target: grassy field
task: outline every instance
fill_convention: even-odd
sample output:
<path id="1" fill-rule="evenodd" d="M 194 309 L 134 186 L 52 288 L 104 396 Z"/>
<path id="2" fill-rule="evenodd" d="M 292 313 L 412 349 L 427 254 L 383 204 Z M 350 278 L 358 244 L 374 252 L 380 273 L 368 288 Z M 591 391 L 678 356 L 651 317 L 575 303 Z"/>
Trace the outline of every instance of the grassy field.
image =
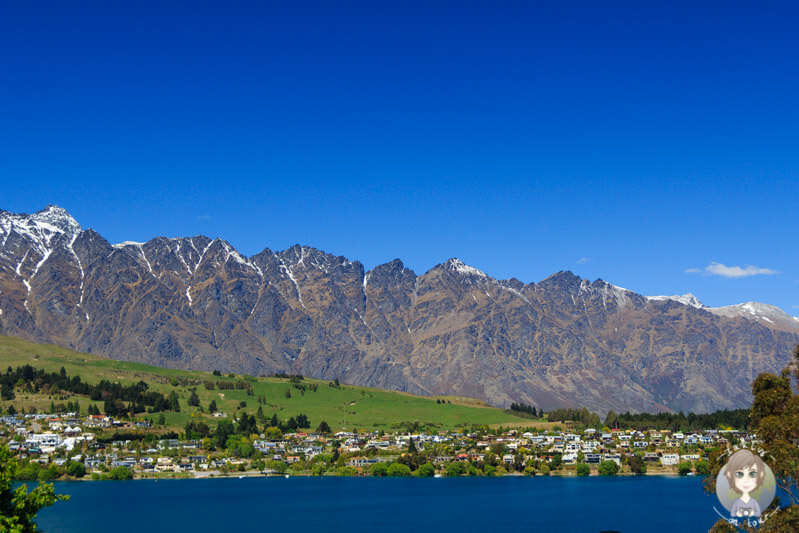
<path id="1" fill-rule="evenodd" d="M 217 421 L 206 411 L 210 401 L 215 400 L 219 410 L 231 414 L 239 411 L 241 402 L 246 402 L 245 411 L 253 415 L 260 406 L 268 419 L 275 413 L 281 421 L 302 413 L 308 416 L 313 430 L 323 419 L 334 429 L 380 429 L 391 431 L 401 424 L 417 422 L 441 429 L 453 429 L 470 424 L 496 426 L 501 425 L 519 427 L 535 425 L 535 421 L 523 419 L 473 399 L 450 397 L 423 397 L 402 393 L 344 384 L 332 388 L 327 381 L 306 378 L 301 382 L 307 389 L 303 392 L 294 388 L 287 378 L 256 378 L 248 376 L 215 376 L 208 372 L 176 370 L 107 359 L 54 346 L 37 344 L 10 337 L 0 336 L 0 368 L 4 373 L 8 366 L 15 367 L 26 364 L 52 372 L 64 368 L 69 376 L 80 375 L 83 382 L 96 383 L 103 379 L 129 384 L 143 380 L 154 390 L 169 395 L 173 390 L 180 396 L 181 413 L 165 412 L 167 426 L 183 427 L 187 420 L 205 420 L 213 428 Z M 94 402 L 102 410 L 102 403 L 79 397 L 60 398 L 37 394 L 24 394 L 18 389 L 14 401 L 0 402 L 3 411 L 12 402 L 17 409 L 47 411 L 51 402 L 80 401 L 82 414 Z M 205 390 L 204 381 L 237 381 L 248 380 L 253 395 L 243 390 Z M 206 412 L 187 405 L 191 389 L 195 389 Z M 310 390 L 310 384 L 317 384 L 316 393 Z M 448 403 L 436 403 L 437 398 Z M 146 415 L 153 419 L 159 415 Z"/>

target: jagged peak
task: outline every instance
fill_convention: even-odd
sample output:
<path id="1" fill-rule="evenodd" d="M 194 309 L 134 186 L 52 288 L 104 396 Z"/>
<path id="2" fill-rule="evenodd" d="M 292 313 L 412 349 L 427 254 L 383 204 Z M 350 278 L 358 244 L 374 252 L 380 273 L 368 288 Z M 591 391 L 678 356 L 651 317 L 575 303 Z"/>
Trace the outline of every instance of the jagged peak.
<path id="1" fill-rule="evenodd" d="M 340 265 L 349 266 L 358 263 L 357 261 L 351 261 L 343 256 L 336 256 L 319 249 L 308 246 L 303 246 L 297 244 L 285 250 L 275 254 L 278 258 L 287 268 L 294 267 L 301 265 L 307 268 L 315 268 L 327 272 L 332 268 Z"/>
<path id="2" fill-rule="evenodd" d="M 364 280 L 364 287 L 366 287 L 372 277 L 377 275 L 377 278 L 388 279 L 393 279 L 398 282 L 400 279 L 408 277 L 417 277 L 414 271 L 408 268 L 406 268 L 401 260 L 397 258 L 389 262 L 378 265 L 371 270 L 365 273 Z"/>
<path id="3" fill-rule="evenodd" d="M 8 235 L 13 231 L 26 238 L 31 240 L 40 253 L 45 254 L 50 248 L 51 240 L 60 235 L 65 235 L 70 244 L 82 230 L 79 223 L 63 208 L 53 205 L 48 205 L 47 207 L 33 214 L 22 213 L 16 214 L 6 211 L 0 212 L 0 235 Z"/>
<path id="4" fill-rule="evenodd" d="M 537 284 L 543 287 L 554 286 L 579 286 L 582 282 L 584 280 L 570 271 L 558 271 Z"/>
<path id="5" fill-rule="evenodd" d="M 482 271 L 466 264 L 458 258 L 451 258 L 444 263 L 436 266 L 434 269 L 439 269 L 468 276 L 474 276 L 482 278 L 489 278 L 489 276 Z"/>

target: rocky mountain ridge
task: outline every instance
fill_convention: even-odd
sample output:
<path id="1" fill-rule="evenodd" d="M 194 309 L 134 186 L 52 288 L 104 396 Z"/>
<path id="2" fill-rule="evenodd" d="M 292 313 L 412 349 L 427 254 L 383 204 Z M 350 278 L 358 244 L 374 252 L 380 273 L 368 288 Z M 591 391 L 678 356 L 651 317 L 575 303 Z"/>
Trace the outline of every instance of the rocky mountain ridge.
<path id="1" fill-rule="evenodd" d="M 694 298 L 646 297 L 599 280 L 591 281 L 561 271 L 536 284 L 494 278 L 453 258 L 418 276 L 398 259 L 366 271 L 361 263 L 298 244 L 279 253 L 268 249 L 244 258 L 226 241 L 202 236 L 110 244 L 94 230 L 84 230 L 64 209 L 51 206 L 31 216 L 0 211 L 0 333 L 123 359 L 179 368 L 214 369 L 262 374 L 288 372 L 416 393 L 468 395 L 500 406 L 522 401 L 548 409 L 563 406 L 584 406 L 601 411 L 658 410 L 706 411 L 749 404 L 749 384 L 756 373 L 783 369 L 799 336 L 799 321 L 764 303 L 710 309 Z"/>

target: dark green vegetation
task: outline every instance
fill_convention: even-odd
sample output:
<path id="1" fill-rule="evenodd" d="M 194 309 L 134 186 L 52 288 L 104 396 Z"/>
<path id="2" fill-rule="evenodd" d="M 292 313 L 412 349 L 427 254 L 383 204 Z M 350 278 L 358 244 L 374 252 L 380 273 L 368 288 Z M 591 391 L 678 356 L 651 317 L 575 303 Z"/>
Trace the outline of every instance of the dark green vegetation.
<path id="1" fill-rule="evenodd" d="M 749 409 L 723 410 L 705 414 L 660 412 L 656 413 L 630 413 L 616 414 L 613 410 L 609 411 L 603 422 L 598 415 L 584 407 L 580 409 L 566 408 L 557 409 L 547 412 L 548 421 L 565 421 L 572 422 L 582 427 L 591 427 L 598 428 L 604 426 L 611 428 L 628 429 L 657 429 L 686 432 L 701 431 L 707 429 L 727 429 L 746 430 L 749 424 Z"/>
<path id="2" fill-rule="evenodd" d="M 82 415 L 90 411 L 104 412 L 108 406 L 120 416 L 134 411 L 136 419 L 148 419 L 157 425 L 162 420 L 165 428 L 180 432 L 190 421 L 215 427 L 217 422 L 210 412 L 214 410 L 237 415 L 242 411 L 255 417 L 259 411 L 267 421 L 275 416 L 286 424 L 293 418 L 299 429 L 301 422 L 313 430 L 325 421 L 323 428 L 332 431 L 348 428 L 395 430 L 399 428 L 453 429 L 468 425 L 508 425 L 522 423 L 525 419 L 467 398 L 430 398 L 293 376 L 277 377 L 261 377 L 168 369 L 102 358 L 48 345 L 39 345 L 11 337 L 0 336 L 0 360 L 13 371 L 28 364 L 43 376 L 37 387 L 37 378 L 30 381 L 23 379 L 5 386 L 0 408 L 5 413 L 10 408 L 17 411 L 38 412 L 79 410 Z M 85 391 L 100 391 L 100 398 L 59 386 L 79 382 L 80 386 L 92 386 Z M 152 406 L 146 403 L 141 393 L 150 395 Z M 167 404 L 157 404 L 162 397 Z"/>
<path id="3" fill-rule="evenodd" d="M 29 493 L 26 485 L 21 485 L 15 490 L 11 491 L 11 481 L 17 469 L 16 461 L 5 444 L 0 444 L 0 531 L 25 533 L 37 530 L 34 520 L 37 512 L 42 508 L 51 505 L 59 500 L 65 500 L 70 497 L 63 495 L 56 495 L 52 484 L 46 483 L 41 483 Z"/>

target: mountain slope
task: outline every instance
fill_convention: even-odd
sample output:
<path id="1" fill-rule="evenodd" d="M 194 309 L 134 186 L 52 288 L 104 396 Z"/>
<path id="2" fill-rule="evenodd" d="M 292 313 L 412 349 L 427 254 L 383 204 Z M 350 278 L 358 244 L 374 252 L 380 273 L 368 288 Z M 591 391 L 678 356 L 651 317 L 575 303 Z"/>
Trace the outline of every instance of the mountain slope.
<path id="1" fill-rule="evenodd" d="M 586 280 L 562 271 L 536 284 L 496 279 L 453 258 L 418 276 L 398 259 L 365 272 L 362 264 L 300 245 L 278 252 L 267 249 L 252 257 L 243 257 L 226 241 L 201 236 L 112 245 L 92 230 L 84 230 L 65 210 L 53 206 L 29 216 L 0 212 L 0 333 L 123 359 L 175 368 L 216 369 L 259 374 L 282 371 L 422 394 L 450 394 L 477 397 L 499 406 L 524 401 L 547 409 L 567 405 L 619 411 L 664 409 L 706 411 L 749 404 L 749 383 L 758 372 L 783 369 L 799 336 L 799 322 L 779 321 L 762 306 L 755 313 L 706 309 L 698 300 L 674 301 L 668 297 L 645 297 L 604 282 Z"/>

